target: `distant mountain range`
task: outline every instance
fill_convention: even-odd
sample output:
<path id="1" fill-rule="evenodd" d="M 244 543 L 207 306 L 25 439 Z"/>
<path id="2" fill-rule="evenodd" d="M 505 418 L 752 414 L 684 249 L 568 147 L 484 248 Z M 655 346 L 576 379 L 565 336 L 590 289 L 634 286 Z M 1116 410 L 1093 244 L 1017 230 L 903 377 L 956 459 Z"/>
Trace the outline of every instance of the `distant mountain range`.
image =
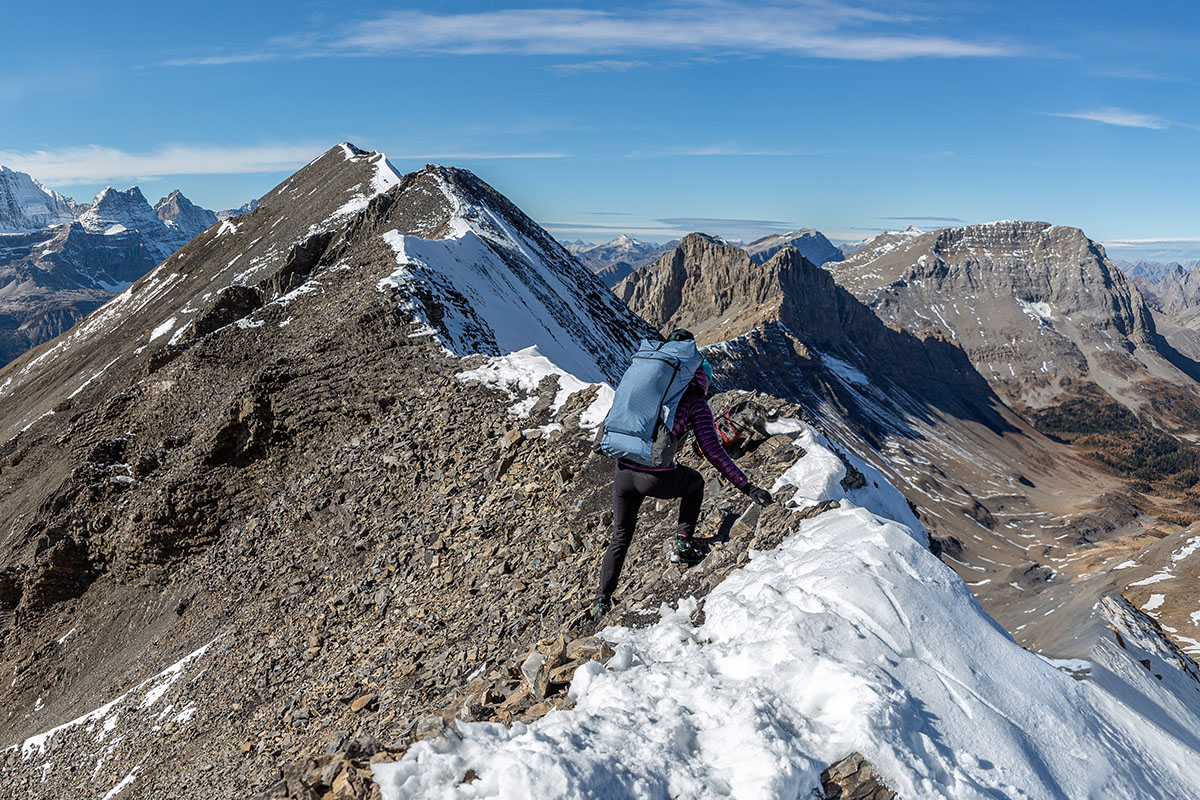
<path id="1" fill-rule="evenodd" d="M 129 285 L 219 219 L 217 214 L 192 203 L 177 189 L 151 206 L 137 186 L 121 191 L 108 186 L 88 204 L 80 204 L 44 186 L 29 175 L 0 166 L 0 366 L 26 350 L 56 336 Z M 233 217 L 253 209 L 253 201 L 240 209 L 220 213 Z"/>
<path id="2" fill-rule="evenodd" d="M 1200 271 L 1196 271 L 1200 261 L 1182 262 L 1163 262 L 1140 260 L 1135 262 L 1119 261 L 1114 262 L 1126 273 L 1144 298 L 1153 315 L 1158 329 L 1169 343 L 1192 359 L 1200 359 Z"/>
<path id="3" fill-rule="evenodd" d="M 662 245 L 643 242 L 623 234 L 612 240 L 601 244 L 585 243 L 581 241 L 565 244 L 566 249 L 574 255 L 610 288 L 638 269 L 654 262 L 665 252 L 679 242 L 675 240 Z"/>

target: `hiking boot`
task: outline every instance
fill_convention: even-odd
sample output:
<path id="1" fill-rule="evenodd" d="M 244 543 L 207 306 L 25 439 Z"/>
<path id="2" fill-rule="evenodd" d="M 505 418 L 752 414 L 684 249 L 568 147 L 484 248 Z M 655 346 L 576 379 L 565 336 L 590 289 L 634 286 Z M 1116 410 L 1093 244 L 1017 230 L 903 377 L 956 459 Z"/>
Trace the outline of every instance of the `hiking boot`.
<path id="1" fill-rule="evenodd" d="M 706 555 L 705 551 L 698 542 L 691 537 L 681 537 L 677 535 L 675 539 L 675 546 L 670 557 L 673 562 L 682 562 L 688 564 L 694 564 L 698 563 L 704 559 Z"/>
<path id="2" fill-rule="evenodd" d="M 593 608 L 591 614 L 592 621 L 598 623 L 606 616 L 613 606 L 611 599 L 607 597 L 598 597 L 594 602 Z"/>

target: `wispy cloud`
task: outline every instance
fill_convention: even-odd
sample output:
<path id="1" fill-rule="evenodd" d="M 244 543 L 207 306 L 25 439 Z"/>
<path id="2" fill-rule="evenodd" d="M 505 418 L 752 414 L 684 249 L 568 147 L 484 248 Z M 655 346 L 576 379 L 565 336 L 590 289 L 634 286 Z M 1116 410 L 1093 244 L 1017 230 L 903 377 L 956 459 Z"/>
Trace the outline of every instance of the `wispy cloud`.
<path id="1" fill-rule="evenodd" d="M 923 58 L 990 58 L 1020 55 L 1022 49 L 1004 41 L 981 41 L 944 35 L 937 27 L 942 23 L 893 12 L 883 12 L 827 0 L 802 0 L 750 3 L 727 0 L 681 0 L 659 9 L 607 11 L 577 8 L 508 9 L 468 13 L 442 14 L 411 10 L 396 11 L 354 23 L 329 37 L 305 42 L 303 47 L 268 47 L 243 56 L 246 62 L 278 57 L 444 54 L 470 55 L 507 54 L 546 56 L 606 56 L 642 52 L 711 54 L 788 54 L 825 59 L 883 61 Z M 561 65 L 568 71 L 591 71 L 633 68 L 635 60 L 600 59 Z M 221 54 L 163 62 L 176 67 L 237 63 L 241 56 Z"/>
<path id="2" fill-rule="evenodd" d="M 1184 79 L 1147 70 L 1136 68 L 1108 68 L 1110 69 L 1095 70 L 1087 73 L 1094 77 L 1111 78 L 1140 81 L 1173 82 L 1184 82 Z"/>
<path id="3" fill-rule="evenodd" d="M 1136 246 L 1151 244 L 1165 245 L 1172 244 L 1200 244 L 1200 237 L 1178 237 L 1174 238 L 1145 238 L 1123 239 L 1106 240 L 1103 244 L 1113 247 Z"/>
<path id="4" fill-rule="evenodd" d="M 562 74 L 608 72 L 624 72 L 637 68 L 649 66 L 649 62 L 637 60 L 614 60 L 608 59 L 575 63 L 551 65 L 546 69 Z"/>
<path id="5" fill-rule="evenodd" d="M 660 218 L 658 222 L 680 230 L 700 230 L 719 229 L 732 227 L 787 231 L 795 229 L 794 223 L 774 220 L 700 217 L 684 217 L 680 218 Z"/>
<path id="6" fill-rule="evenodd" d="M 18 171 L 27 172 L 48 185 L 63 185 L 111 180 L 146 180 L 164 175 L 242 174 L 288 172 L 297 169 L 328 148 L 328 143 L 278 143 L 253 146 L 188 145 L 168 145 L 144 152 L 132 152 L 96 145 L 64 148 L 57 150 L 11 151 L 0 150 L 0 163 Z M 563 152 L 518 152 L 461 150 L 431 151 L 415 150 L 388 155 L 395 161 L 453 162 L 504 159 L 549 159 L 567 157 Z"/>
<path id="7" fill-rule="evenodd" d="M 425 152 L 419 151 L 405 152 L 394 155 L 390 151 L 387 155 L 391 161 L 399 161 L 421 160 L 433 162 L 444 162 L 486 160 L 555 159 L 568 158 L 571 154 L 560 151 L 521 151 L 513 152 L 491 151 L 465 151 Z"/>
<path id="8" fill-rule="evenodd" d="M 877 219 L 889 221 L 910 221 L 933 222 L 941 222 L 962 223 L 966 221 L 957 217 L 934 216 L 884 216 Z"/>
<path id="9" fill-rule="evenodd" d="M 219 55 L 191 58 L 179 58 L 160 62 L 161 66 L 181 67 L 186 66 L 213 66 L 262 62 L 277 60 L 280 54 L 271 52 Z"/>
<path id="10" fill-rule="evenodd" d="M 1114 126 L 1161 130 L 1167 129 L 1170 125 L 1169 121 L 1157 116 L 1135 112 L 1115 107 L 1107 107 L 1099 109 L 1075 112 L 1043 112 L 1048 116 L 1071 118 L 1092 121 Z"/>
<path id="11" fill-rule="evenodd" d="M 1200 259 L 1200 236 L 1179 236 L 1181 237 L 1112 239 L 1101 242 L 1112 257 L 1129 260 L 1145 259 L 1164 262 L 1177 261 L 1189 261 Z"/>
<path id="12" fill-rule="evenodd" d="M 278 143 L 254 146 L 184 145 L 166 145 L 147 152 L 130 152 L 98 145 L 71 147 L 56 150 L 0 151 L 0 163 L 32 175 L 47 184 L 54 185 L 124 179 L 146 179 L 162 175 L 264 173 L 295 170 L 327 148 L 327 145 L 308 143 Z"/>
<path id="13" fill-rule="evenodd" d="M 677 238 L 687 233 L 698 231 L 722 236 L 731 239 L 747 240 L 765 235 L 795 230 L 798 226 L 789 222 L 774 220 L 713 217 L 673 217 L 614 224 L 583 222 L 541 222 L 543 226 L 557 234 L 614 236 L 619 233 L 641 236 Z"/>

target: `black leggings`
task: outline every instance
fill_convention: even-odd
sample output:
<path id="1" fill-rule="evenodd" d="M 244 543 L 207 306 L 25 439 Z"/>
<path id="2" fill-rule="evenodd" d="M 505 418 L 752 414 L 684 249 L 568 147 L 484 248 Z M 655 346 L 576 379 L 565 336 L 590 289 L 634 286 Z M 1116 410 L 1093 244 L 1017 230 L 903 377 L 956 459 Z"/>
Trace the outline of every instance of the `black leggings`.
<path id="1" fill-rule="evenodd" d="M 694 469 L 680 465 L 668 471 L 646 472 L 622 466 L 618 463 L 615 469 L 613 491 L 613 532 L 602 565 L 598 596 L 608 598 L 613 594 L 635 530 L 637 517 L 642 502 L 647 496 L 662 499 L 681 498 L 678 519 L 677 534 L 681 537 L 693 536 L 699 518 L 704 490 L 704 481 L 700 473 Z"/>

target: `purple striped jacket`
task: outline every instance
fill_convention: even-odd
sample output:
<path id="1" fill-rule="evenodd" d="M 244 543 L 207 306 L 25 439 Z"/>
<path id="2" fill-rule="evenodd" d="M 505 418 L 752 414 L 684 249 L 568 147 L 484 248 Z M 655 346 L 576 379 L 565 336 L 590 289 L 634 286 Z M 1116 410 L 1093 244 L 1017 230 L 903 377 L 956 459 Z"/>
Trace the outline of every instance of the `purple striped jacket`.
<path id="1" fill-rule="evenodd" d="M 689 429 L 695 433 L 701 451 L 710 463 L 737 488 L 743 491 L 750 485 L 750 481 L 727 453 L 717 431 L 714 418 L 705 398 L 708 387 L 707 375 L 701 367 L 696 373 L 680 401 L 672 430 L 677 437 L 684 437 Z M 661 472 L 675 469 L 675 464 L 665 467 L 652 467 L 621 460 L 621 465 L 627 468 L 648 472 Z"/>

